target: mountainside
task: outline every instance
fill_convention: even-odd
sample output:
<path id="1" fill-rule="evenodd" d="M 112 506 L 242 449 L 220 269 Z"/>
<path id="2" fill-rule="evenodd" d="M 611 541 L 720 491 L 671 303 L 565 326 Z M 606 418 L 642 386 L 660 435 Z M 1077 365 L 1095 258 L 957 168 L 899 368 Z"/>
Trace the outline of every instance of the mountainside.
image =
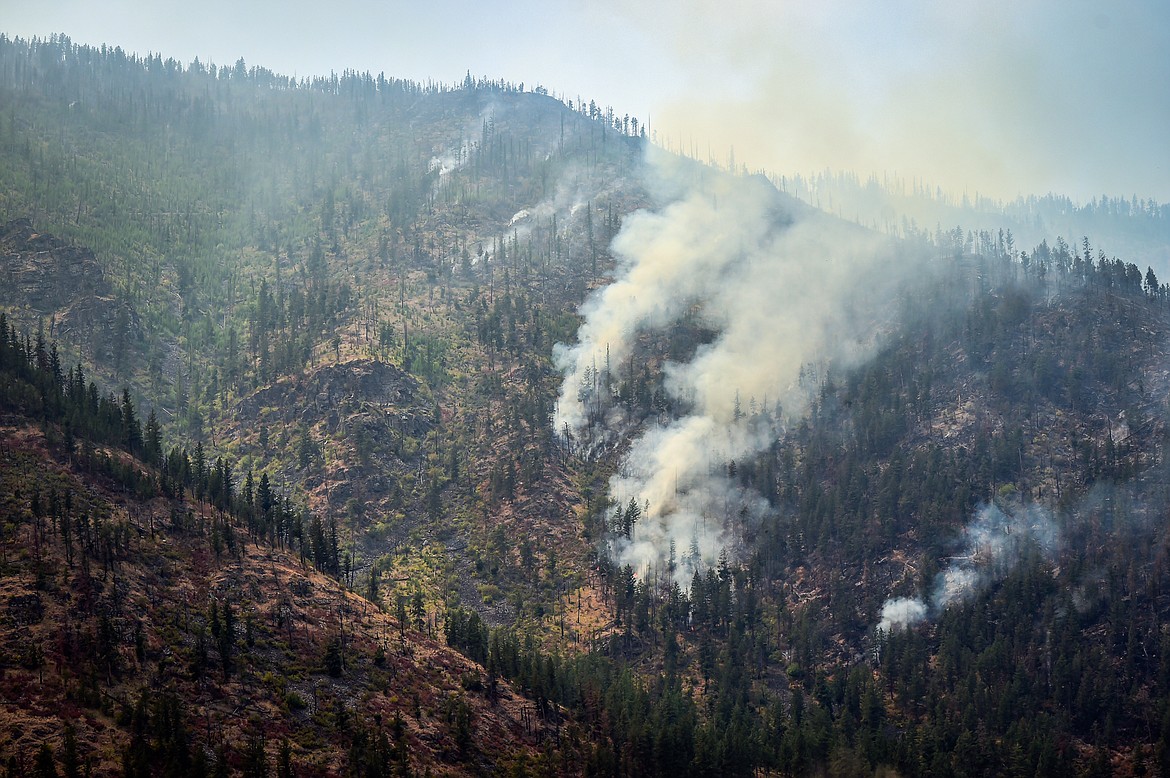
<path id="1" fill-rule="evenodd" d="M 317 518 L 294 516 L 295 533 L 266 535 L 267 519 L 290 520 L 264 479 L 254 491 L 250 478 L 237 495 L 221 475 L 231 467 L 173 450 L 160 470 L 135 455 L 159 461 L 154 416 L 142 427 L 128 401 L 103 400 L 74 370 L 58 385 L 50 361 L 30 352 L 9 331 L 0 350 L 4 416 L 0 429 L 3 550 L 0 594 L 6 609 L 0 632 L 4 668 L 3 749 L 8 775 L 39 774 L 54 751 L 66 774 L 263 774 L 273 765 L 281 775 L 386 774 L 481 772 L 544 759 L 540 747 L 559 721 L 479 665 L 441 644 L 420 595 L 397 598 L 393 617 L 376 590 L 364 599 L 312 567 L 330 543 L 336 556 L 335 526 L 326 534 Z"/>
<path id="2" fill-rule="evenodd" d="M 204 504 L 128 498 L 120 488 L 52 457 L 35 428 L 3 428 L 6 556 L 4 564 L 4 743 L 10 774 L 29 774 L 42 743 L 54 750 L 66 769 L 91 768 L 95 774 L 153 774 L 156 770 L 210 773 L 221 765 L 254 772 L 257 764 L 291 764 L 296 775 L 334 774 L 362 763 L 467 769 L 540 754 L 531 705 L 500 683 L 488 700 L 482 668 L 434 641 L 433 630 L 422 621 L 400 622 L 301 564 L 295 555 L 255 543 Z"/>
<path id="3" fill-rule="evenodd" d="M 238 459 L 238 472 L 262 472 L 337 520 L 363 571 L 426 567 L 430 602 L 441 602 L 452 588 L 513 620 L 533 594 L 535 611 L 550 613 L 571 584 L 512 580 L 526 595 L 509 603 L 495 579 L 514 548 L 492 540 L 500 507 L 537 498 L 530 486 L 538 477 L 565 480 L 546 430 L 552 372 L 548 356 L 552 344 L 572 337 L 572 312 L 589 286 L 600 282 L 621 213 L 647 200 L 639 176 L 642 142 L 592 104 L 574 111 L 544 95 L 471 79 L 454 90 L 356 74 L 296 84 L 261 69 L 193 67 L 73 46 L 65 39 L 28 44 L 3 42 L 5 92 L 19 111 L 5 129 L 4 209 L 53 222 L 56 235 L 94 249 L 130 324 L 112 329 L 110 350 L 54 326 L 78 300 L 67 288 L 39 306 L 8 308 L 15 321 L 57 338 L 66 362 L 83 357 L 101 379 L 124 384 L 175 434 Z M 371 401 L 347 388 L 348 376 L 400 368 L 422 384 L 405 398 Z M 534 520 L 553 521 L 553 537 L 575 536 L 565 498 L 541 499 Z M 14 245 L 7 256 L 15 274 L 31 266 L 35 247 Z M 555 551 L 584 569 L 589 545 L 572 541 Z M 459 564 L 495 571 L 475 586 L 453 571 Z M 69 137 L 63 145 L 41 135 L 50 126 Z"/>
<path id="4" fill-rule="evenodd" d="M 976 224 L 888 239 L 800 203 L 757 176 L 734 176 L 654 149 L 629 117 L 481 78 L 444 88 L 355 73 L 298 82 L 241 62 L 225 69 L 75 46 L 67 40 L 1 40 L 0 207 L 2 473 L 4 755 L 12 775 L 91 762 L 96 773 L 460 774 L 1137 775 L 1170 768 L 1170 660 L 1165 457 L 1170 380 L 1170 302 L 1156 272 L 1098 250 L 1091 236 L 1019 249 L 1010 234 Z"/>

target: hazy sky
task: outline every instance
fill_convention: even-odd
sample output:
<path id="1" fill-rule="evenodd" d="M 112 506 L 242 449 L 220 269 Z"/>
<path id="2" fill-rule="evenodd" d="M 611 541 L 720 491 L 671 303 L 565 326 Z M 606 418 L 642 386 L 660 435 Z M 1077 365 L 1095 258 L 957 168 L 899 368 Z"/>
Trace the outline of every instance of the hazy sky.
<path id="1" fill-rule="evenodd" d="M 1165 0 L 933 0 L 771 0 L 564 0 L 472 1 L 272 0 L 0 0 L 0 32 L 25 37 L 62 32 L 81 43 L 118 45 L 131 51 L 230 64 L 239 59 L 298 77 L 351 68 L 422 80 L 459 82 L 467 71 L 605 104 L 645 120 L 669 145 L 726 163 L 732 147 L 738 163 L 779 173 L 808 173 L 829 167 L 923 179 L 958 194 L 979 192 L 1001 197 L 1056 191 L 1081 200 L 1104 194 L 1170 199 L 1170 3 Z"/>

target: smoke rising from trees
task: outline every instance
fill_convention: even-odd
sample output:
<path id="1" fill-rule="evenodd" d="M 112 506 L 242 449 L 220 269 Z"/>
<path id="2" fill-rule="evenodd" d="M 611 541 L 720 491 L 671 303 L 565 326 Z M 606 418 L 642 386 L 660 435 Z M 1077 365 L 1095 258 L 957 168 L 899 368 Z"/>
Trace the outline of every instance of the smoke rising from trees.
<path id="1" fill-rule="evenodd" d="M 994 503 L 988 503 L 978 508 L 974 520 L 963 530 L 964 548 L 950 559 L 950 564 L 936 577 L 932 591 L 926 599 L 898 597 L 887 600 L 883 606 L 877 630 L 886 633 L 911 627 L 927 619 L 935 617 L 948 607 L 967 601 L 989 584 L 1006 576 L 1028 549 L 1034 549 L 1048 557 L 1054 556 L 1059 547 L 1059 532 L 1048 510 L 1042 506 L 1031 504 L 1006 511 Z"/>
<path id="2" fill-rule="evenodd" d="M 733 477 L 734 463 L 756 455 L 772 443 L 784 422 L 804 412 L 816 389 L 800 379 L 806 367 L 841 369 L 871 353 L 899 283 L 911 267 L 884 238 L 799 206 L 763 179 L 706 174 L 693 179 L 694 169 L 659 153 L 648 164 L 662 205 L 627 216 L 611 247 L 618 262 L 612 282 L 586 299 L 576 345 L 557 345 L 554 356 L 564 377 L 555 418 L 556 430 L 583 451 L 637 428 L 633 440 L 609 486 L 611 499 L 620 507 L 632 499 L 640 510 L 637 523 L 612 538 L 611 557 L 642 572 L 669 558 L 671 546 L 686 550 L 673 569 L 684 585 L 697 565 L 711 564 L 725 548 L 735 551 L 741 526 L 768 509 L 767 503 Z M 640 349 L 640 337 L 673 329 L 684 317 L 714 334 L 685 357 L 662 364 L 663 388 L 675 412 L 641 419 L 613 399 L 619 381 L 652 356 Z"/>

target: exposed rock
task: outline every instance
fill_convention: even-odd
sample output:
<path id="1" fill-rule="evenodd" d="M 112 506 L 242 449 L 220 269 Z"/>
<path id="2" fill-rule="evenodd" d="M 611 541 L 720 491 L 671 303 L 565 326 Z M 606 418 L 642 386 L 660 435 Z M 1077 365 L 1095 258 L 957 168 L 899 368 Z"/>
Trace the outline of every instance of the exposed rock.
<path id="1" fill-rule="evenodd" d="M 0 303 L 11 305 L 26 305 L 33 310 L 45 314 L 55 311 L 82 297 L 109 297 L 110 291 L 102 269 L 89 249 L 68 245 L 56 237 L 37 233 L 27 219 L 19 219 L 0 226 L 0 258 L 4 282 L 0 287 Z"/>
<path id="2" fill-rule="evenodd" d="M 299 420 L 310 425 L 316 420 L 338 414 L 338 409 L 345 407 L 347 416 L 369 409 L 393 410 L 397 424 L 406 435 L 416 437 L 424 435 L 434 423 L 421 406 L 420 384 L 414 377 L 391 364 L 370 359 L 325 365 L 302 377 L 282 379 L 241 400 L 236 409 L 241 420 L 258 420 L 292 422 Z M 329 425 L 335 428 L 340 421 L 338 417 Z"/>
<path id="3" fill-rule="evenodd" d="M 35 321 L 50 316 L 56 324 L 49 336 L 72 342 L 87 349 L 99 361 L 116 360 L 118 350 L 130 342 L 141 339 L 141 321 L 133 307 L 116 298 L 101 266 L 90 249 L 69 244 L 54 236 L 36 232 L 28 219 L 18 219 L 0 226 L 0 304 L 17 312 L 27 311 Z"/>

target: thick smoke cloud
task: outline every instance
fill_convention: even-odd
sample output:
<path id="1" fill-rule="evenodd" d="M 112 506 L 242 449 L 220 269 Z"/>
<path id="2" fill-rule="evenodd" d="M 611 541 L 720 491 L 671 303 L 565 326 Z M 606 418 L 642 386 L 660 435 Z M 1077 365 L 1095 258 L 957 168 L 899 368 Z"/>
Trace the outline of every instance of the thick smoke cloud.
<path id="1" fill-rule="evenodd" d="M 1051 559 L 1056 553 L 1059 545 L 1059 531 L 1047 509 L 1037 505 L 1022 506 L 1006 511 L 994 503 L 980 506 L 973 521 L 964 530 L 964 550 L 949 560 L 948 566 L 937 576 L 931 593 L 925 598 L 890 598 L 883 606 L 877 630 L 887 633 L 907 628 L 938 615 L 947 608 L 968 601 L 989 584 L 1006 576 L 1019 560 L 1025 549 L 1032 548 Z"/>
<path id="2" fill-rule="evenodd" d="M 621 506 L 633 499 L 642 512 L 629 537 L 619 536 L 609 550 L 614 559 L 643 573 L 670 557 L 672 545 L 684 551 L 673 572 L 684 585 L 696 565 L 711 564 L 725 548 L 734 553 L 738 526 L 768 509 L 765 500 L 741 488 L 728 474 L 729 464 L 758 454 L 775 440 L 775 426 L 784 421 L 770 413 L 780 403 L 787 418 L 803 411 L 811 393 L 799 384 L 803 366 L 849 365 L 871 351 L 894 292 L 910 264 L 895 260 L 892 247 L 883 238 L 798 206 L 762 178 L 739 178 L 706 173 L 700 178 L 661 155 L 650 163 L 663 206 L 627 216 L 611 247 L 618 263 L 613 281 L 586 300 L 576 345 L 558 345 L 554 356 L 564 375 L 555 421 L 556 429 L 582 448 L 588 440 L 604 442 L 641 425 L 610 485 L 610 497 Z M 609 395 L 634 360 L 646 358 L 636 350 L 640 334 L 671 329 L 683 316 L 695 316 L 716 335 L 688 359 L 664 365 L 666 393 L 689 412 L 677 419 L 629 419 Z"/>

